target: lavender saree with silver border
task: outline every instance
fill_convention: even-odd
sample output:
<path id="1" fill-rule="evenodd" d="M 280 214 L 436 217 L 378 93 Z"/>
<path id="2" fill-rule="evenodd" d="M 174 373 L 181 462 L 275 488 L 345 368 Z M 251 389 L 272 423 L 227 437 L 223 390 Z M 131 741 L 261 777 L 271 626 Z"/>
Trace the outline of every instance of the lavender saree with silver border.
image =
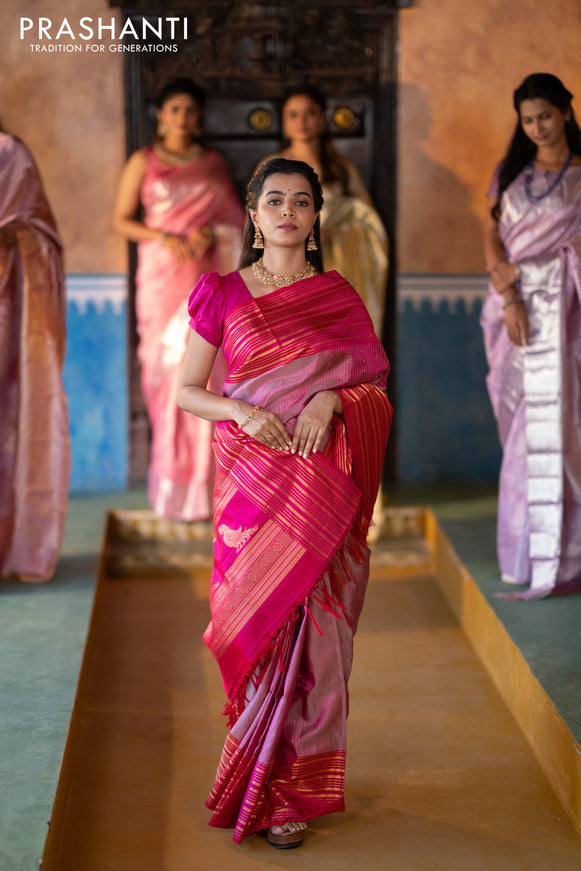
<path id="1" fill-rule="evenodd" d="M 511 344 L 504 323 L 501 297 L 491 285 L 481 315 L 489 369 L 487 384 L 504 451 L 500 477 L 498 516 L 498 555 L 503 581 L 530 586 L 525 591 L 508 594 L 512 598 L 540 598 L 555 592 L 565 592 L 581 587 L 581 166 L 569 166 L 559 184 L 545 197 L 530 203 L 523 171 L 503 194 L 498 229 L 509 260 L 521 264 L 520 291 L 529 319 L 529 345 L 523 348 Z M 539 196 L 551 186 L 551 175 L 535 169 L 531 190 Z"/>

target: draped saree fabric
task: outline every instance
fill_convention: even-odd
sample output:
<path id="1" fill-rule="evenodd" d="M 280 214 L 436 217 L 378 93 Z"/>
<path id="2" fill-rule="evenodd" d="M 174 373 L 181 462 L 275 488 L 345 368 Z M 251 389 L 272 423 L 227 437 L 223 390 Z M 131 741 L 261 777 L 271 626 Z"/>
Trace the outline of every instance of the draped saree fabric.
<path id="1" fill-rule="evenodd" d="M 157 515 L 184 520 L 204 519 L 211 517 L 211 498 L 214 476 L 212 449 L 213 424 L 183 413 L 175 404 L 175 395 L 188 337 L 187 318 L 187 302 L 192 289 L 202 272 L 213 269 L 227 271 L 235 266 L 239 253 L 244 214 L 222 158 L 215 151 L 206 151 L 198 158 L 178 167 L 168 165 L 159 159 L 152 148 L 147 148 L 147 168 L 141 191 L 146 226 L 171 234 L 186 235 L 207 225 L 212 228 L 215 242 L 201 258 L 184 264 L 176 260 L 169 249 L 156 240 L 140 242 L 137 273 L 136 310 L 139 339 L 138 354 L 141 366 L 142 387 L 152 430 L 151 458 L 148 476 L 148 490 L 150 503 Z M 220 393 L 224 375 L 223 361 L 218 359 L 212 375 L 211 387 Z"/>
<path id="2" fill-rule="evenodd" d="M 363 602 L 368 573 L 368 551 L 365 540 L 378 487 L 392 410 L 384 391 L 389 364 L 357 292 L 335 272 L 329 272 L 252 299 L 238 273 L 227 276 L 207 275 L 201 281 L 190 300 L 191 326 L 216 347 L 221 340 L 228 371 L 223 393 L 274 411 L 292 434 L 300 410 L 317 393 L 328 388 L 340 392 L 344 416 L 334 415 L 324 448 L 307 459 L 266 447 L 228 421 L 217 424 L 215 442 L 217 472 L 214 505 L 214 565 L 210 597 L 212 620 L 203 638 L 218 661 L 228 699 L 229 731 L 208 805 L 213 812 L 210 825 L 234 828 L 234 841 L 273 824 L 302 820 L 343 809 L 347 683 L 351 667 L 353 638 Z"/>
<path id="3" fill-rule="evenodd" d="M 498 516 L 498 554 L 503 581 L 530 585 L 526 591 L 509 594 L 512 598 L 536 598 L 581 586 L 581 333 L 581 166 L 569 166 L 561 181 L 549 195 L 531 204 L 523 171 L 502 195 L 499 233 L 510 261 L 521 264 L 520 293 L 527 311 L 530 333 L 528 346 L 521 348 L 510 343 L 504 323 L 501 298 L 491 285 L 481 316 L 489 365 L 488 387 L 504 451 L 500 480 Z M 537 196 L 549 188 L 554 174 L 535 169 L 530 187 Z"/>
<path id="4" fill-rule="evenodd" d="M 323 261 L 327 269 L 334 269 L 346 278 L 359 292 L 367 309 L 378 337 L 382 335 L 388 264 L 388 242 L 385 228 L 354 166 L 348 162 L 348 190 L 344 193 L 340 181 L 323 185 L 324 203 L 321 213 L 321 229 L 323 253 Z"/>
<path id="5" fill-rule="evenodd" d="M 0 575 L 15 575 L 26 581 L 46 581 L 53 573 L 64 532 L 67 502 L 70 459 L 67 406 L 61 375 L 65 350 L 66 310 L 62 247 L 35 163 L 26 146 L 14 137 L 0 132 L 0 230 L 14 230 L 14 244 L 0 245 L 0 387 L 1 399 L 0 426 Z"/>

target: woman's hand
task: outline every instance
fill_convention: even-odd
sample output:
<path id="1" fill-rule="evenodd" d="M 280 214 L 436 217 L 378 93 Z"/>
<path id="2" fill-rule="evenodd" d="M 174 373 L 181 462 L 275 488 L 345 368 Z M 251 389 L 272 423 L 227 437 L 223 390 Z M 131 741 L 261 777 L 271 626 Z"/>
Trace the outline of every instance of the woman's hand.
<path id="1" fill-rule="evenodd" d="M 195 231 L 188 235 L 187 239 L 190 247 L 191 255 L 194 259 L 201 259 L 208 249 L 210 247 L 214 244 L 214 234 L 210 226 L 205 226 L 196 231 Z"/>
<path id="2" fill-rule="evenodd" d="M 292 441 L 291 452 L 296 453 L 306 459 L 311 452 L 315 453 L 319 448 L 327 431 L 333 415 L 342 413 L 342 405 L 340 397 L 335 391 L 325 390 L 316 394 L 307 404 L 301 412 L 298 417 Z"/>
<path id="3" fill-rule="evenodd" d="M 521 299 L 514 294 L 507 294 L 503 297 L 505 307 L 503 311 L 505 324 L 509 338 L 516 346 L 524 346 L 528 345 L 528 319 L 525 307 Z M 505 304 L 511 299 L 518 300 L 507 305 Z"/>
<path id="4" fill-rule="evenodd" d="M 214 241 L 214 235 L 210 228 L 203 227 L 199 230 L 191 233 L 187 236 L 182 236 L 175 234 L 162 234 L 162 245 L 170 250 L 175 259 L 183 265 L 185 265 L 194 259 L 200 260 Z"/>
<path id="5" fill-rule="evenodd" d="M 192 252 L 188 238 L 173 234 L 162 234 L 161 244 L 168 249 L 174 258 L 183 265 L 189 264 L 193 257 Z"/>
<path id="6" fill-rule="evenodd" d="M 289 434 L 281 420 L 273 413 L 259 407 L 255 409 L 246 402 L 243 410 L 246 414 L 243 420 L 237 421 L 240 428 L 248 435 L 265 445 L 274 449 L 289 450 L 291 442 Z"/>
<path id="7" fill-rule="evenodd" d="M 520 272 L 519 268 L 517 264 L 502 261 L 498 261 L 491 267 L 490 274 L 492 283 L 497 292 L 501 294 L 513 286 L 518 279 Z"/>

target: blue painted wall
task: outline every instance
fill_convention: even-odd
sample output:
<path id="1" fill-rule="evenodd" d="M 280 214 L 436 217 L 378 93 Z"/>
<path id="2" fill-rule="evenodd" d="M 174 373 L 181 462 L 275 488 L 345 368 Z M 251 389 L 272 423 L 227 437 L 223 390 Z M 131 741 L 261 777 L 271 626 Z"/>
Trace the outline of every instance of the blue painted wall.
<path id="1" fill-rule="evenodd" d="M 68 399 L 71 440 L 71 491 L 119 491 L 125 489 L 127 480 L 128 434 L 127 321 L 126 276 L 82 276 L 68 275 L 67 280 L 67 350 L 63 373 L 64 384 Z"/>
<path id="2" fill-rule="evenodd" d="M 399 451 L 399 474 L 401 482 L 460 481 L 497 481 L 501 454 L 496 426 L 485 385 L 487 367 L 479 319 L 487 281 L 481 276 L 441 276 L 401 276 L 398 292 L 397 399 L 396 417 Z"/>

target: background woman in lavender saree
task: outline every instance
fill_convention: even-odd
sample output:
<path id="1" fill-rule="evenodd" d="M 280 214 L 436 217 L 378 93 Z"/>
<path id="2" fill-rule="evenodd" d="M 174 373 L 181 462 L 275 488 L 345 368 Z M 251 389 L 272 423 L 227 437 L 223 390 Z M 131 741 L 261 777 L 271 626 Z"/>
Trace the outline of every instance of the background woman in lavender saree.
<path id="1" fill-rule="evenodd" d="M 505 158 L 495 172 L 489 191 L 490 208 L 485 241 L 485 256 L 492 280 L 481 318 L 489 366 L 488 387 L 504 451 L 500 480 L 498 514 L 498 555 L 503 582 L 527 586 L 526 590 L 505 594 L 510 598 L 534 598 L 581 588 L 581 134 L 571 106 L 572 95 L 554 75 L 541 73 L 529 76 L 513 94 L 518 123 Z"/>
<path id="2" fill-rule="evenodd" d="M 136 308 L 142 388 L 152 430 L 151 458 L 148 476 L 148 496 L 156 515 L 186 521 L 210 518 L 214 467 L 211 447 L 213 424 L 184 414 L 175 404 L 177 381 L 187 342 L 187 303 L 191 290 L 202 272 L 214 269 L 227 272 L 238 260 L 244 214 L 221 155 L 202 146 L 198 139 L 203 94 L 189 79 L 176 79 L 164 87 L 157 100 L 157 135 L 154 144 L 132 154 L 121 176 L 114 220 L 116 231 L 139 245 L 136 281 Z M 224 377 L 223 362 L 219 358 L 212 374 L 214 387 L 219 390 Z"/>
<path id="3" fill-rule="evenodd" d="M 212 618 L 203 638 L 218 661 L 228 699 L 229 731 L 207 805 L 212 811 L 210 825 L 234 829 L 234 842 L 263 829 L 274 847 L 289 848 L 302 844 L 306 820 L 343 810 L 348 690 L 354 636 L 365 593 L 369 564 L 366 537 L 378 488 L 392 410 L 384 390 L 389 365 L 367 311 L 355 289 L 336 272 L 321 272 L 319 222 L 322 194 L 316 173 L 304 162 L 275 159 L 261 166 L 249 184 L 247 225 L 240 272 L 203 275 L 190 299 L 190 339 L 177 400 L 184 409 L 217 423 L 214 443 L 217 471 L 214 501 L 214 564 L 210 596 Z M 218 348 L 222 347 L 228 372 L 220 397 L 204 388 Z"/>

